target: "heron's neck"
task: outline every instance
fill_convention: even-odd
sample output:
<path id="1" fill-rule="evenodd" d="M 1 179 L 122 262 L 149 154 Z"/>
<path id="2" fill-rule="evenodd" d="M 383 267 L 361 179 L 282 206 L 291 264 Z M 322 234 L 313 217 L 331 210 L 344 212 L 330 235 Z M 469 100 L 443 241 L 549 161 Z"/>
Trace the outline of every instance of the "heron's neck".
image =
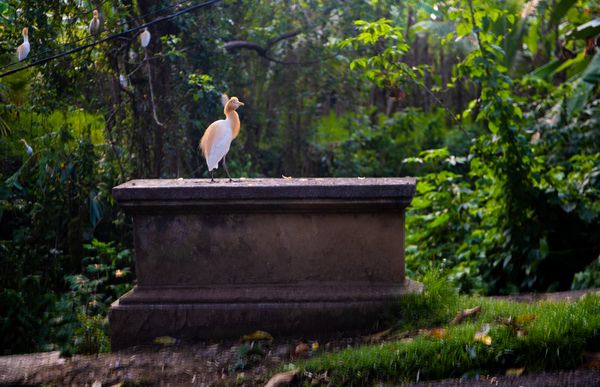
<path id="1" fill-rule="evenodd" d="M 26 35 L 23 36 L 23 41 L 24 43 L 28 43 L 28 36 Z"/>
<path id="2" fill-rule="evenodd" d="M 236 138 L 239 133 L 240 129 L 240 121 L 239 116 L 235 110 L 233 109 L 225 109 L 225 111 L 226 119 L 230 122 L 230 126 L 232 131 L 232 138 Z"/>

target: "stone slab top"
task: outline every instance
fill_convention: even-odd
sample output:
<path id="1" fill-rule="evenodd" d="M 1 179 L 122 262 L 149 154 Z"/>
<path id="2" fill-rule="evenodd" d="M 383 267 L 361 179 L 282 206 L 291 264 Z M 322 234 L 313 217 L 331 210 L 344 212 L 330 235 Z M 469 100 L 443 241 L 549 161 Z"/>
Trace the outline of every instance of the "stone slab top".
<path id="1" fill-rule="evenodd" d="M 220 179 L 213 183 L 208 179 L 150 179 L 132 180 L 113 188 L 113 195 L 118 202 L 138 201 L 191 200 L 241 200 L 264 199 L 389 199 L 409 200 L 415 195 L 416 178 L 408 177 L 374 178 L 242 178 L 229 183 L 226 179 Z"/>

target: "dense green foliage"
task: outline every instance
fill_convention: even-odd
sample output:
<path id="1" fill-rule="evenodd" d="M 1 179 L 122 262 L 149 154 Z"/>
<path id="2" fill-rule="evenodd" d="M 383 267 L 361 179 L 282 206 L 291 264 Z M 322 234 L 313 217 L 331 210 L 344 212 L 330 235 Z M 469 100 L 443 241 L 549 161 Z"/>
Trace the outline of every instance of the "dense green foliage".
<path id="1" fill-rule="evenodd" d="M 487 5 L 475 6 L 470 2 L 466 13 L 449 12 L 447 17 L 458 22 L 457 31 L 476 36 L 480 49 L 473 50 L 457 68 L 459 74 L 467 76 L 480 87 L 480 98 L 471 102 L 463 117 L 487 127 L 487 131 L 477 137 L 468 152 L 460 157 L 450 156 L 447 149 L 425 152 L 422 157 L 407 160 L 414 162 L 445 163 L 437 172 L 425 175 L 418 188 L 420 195 L 414 203 L 414 216 L 409 218 L 409 229 L 419 230 L 409 236 L 414 262 L 421 265 L 424 259 L 434 257 L 444 261 L 465 290 L 512 292 L 523 290 L 568 288 L 574 273 L 582 269 L 597 257 L 600 232 L 598 216 L 600 173 L 596 100 L 589 91 L 597 87 L 600 74 L 600 55 L 593 50 L 580 56 L 588 65 L 570 69 L 570 81 L 556 88 L 536 74 L 511 75 L 518 70 L 504 65 L 513 35 L 497 36 L 494 23 L 501 22 L 502 13 Z M 524 28 L 525 8 L 522 18 L 516 28 Z M 435 246 L 430 250 L 420 251 L 422 245 Z"/>
<path id="2" fill-rule="evenodd" d="M 588 295 L 576 302 L 547 302 L 528 304 L 510 301 L 461 296 L 460 298 L 436 278 L 425 281 L 426 287 L 424 294 L 403 300 L 399 310 L 410 311 L 413 306 L 425 312 L 420 320 L 417 316 L 401 319 L 403 329 L 410 337 L 374 345 L 367 345 L 326 354 L 312 359 L 301 365 L 302 369 L 313 375 L 327 374 L 334 385 L 370 385 L 377 382 L 392 383 L 408 383 L 423 380 L 471 377 L 500 374 L 512 369 L 518 372 L 575 368 L 581 365 L 584 351 L 597 351 L 600 347 L 600 296 Z M 449 325 L 450 318 L 459 311 L 477 306 L 481 306 L 481 312 L 457 325 Z M 440 309 L 440 299 L 457 300 L 446 309 Z M 485 332 L 483 341 L 476 339 L 478 332 Z M 437 327 L 432 330 L 423 329 L 427 327 Z"/>
<path id="3" fill-rule="evenodd" d="M 110 188 L 130 178 L 208 177 L 196 144 L 209 123 L 221 117 L 220 93 L 238 96 L 246 105 L 239 110 L 243 127 L 227 158 L 231 173 L 237 176 L 417 176 L 420 182 L 407 218 L 407 266 L 414 277 L 433 262 L 447 270 L 451 280 L 465 292 L 502 293 L 600 286 L 598 263 L 593 263 L 600 253 L 600 58 L 597 26 L 600 9 L 595 1 L 453 1 L 329 0 L 265 1 L 226 0 L 151 26 L 151 44 L 144 50 L 134 32 L 5 77 L 0 80 L 0 353 L 22 352 L 57 346 L 68 352 L 90 352 L 106 349 L 105 318 L 109 303 L 133 285 L 130 222 L 115 206 Z M 48 0 L 11 0 L 0 3 L 0 73 L 146 23 L 201 1 L 133 0 L 59 2 Z M 31 54 L 18 65 L 14 53 L 24 27 L 30 27 Z M 90 36 L 87 28 L 94 8 L 99 9 L 104 30 L 98 37 Z M 31 156 L 21 138 L 33 148 Z"/>

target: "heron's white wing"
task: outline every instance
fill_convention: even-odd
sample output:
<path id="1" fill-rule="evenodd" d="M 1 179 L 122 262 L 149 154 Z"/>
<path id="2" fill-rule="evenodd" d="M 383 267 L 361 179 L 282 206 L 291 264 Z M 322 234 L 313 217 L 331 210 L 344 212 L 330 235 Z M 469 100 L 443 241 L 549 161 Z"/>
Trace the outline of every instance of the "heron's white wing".
<path id="1" fill-rule="evenodd" d="M 141 46 L 144 48 L 148 46 L 151 38 L 151 36 L 150 32 L 146 29 L 141 33 L 140 38 L 141 42 Z"/>
<path id="2" fill-rule="evenodd" d="M 231 129 L 228 121 L 224 120 L 219 120 L 212 124 L 205 135 L 208 136 L 204 150 L 208 168 L 209 170 L 217 169 L 219 161 L 226 155 L 229 150 L 232 139 Z"/>
<path id="3" fill-rule="evenodd" d="M 27 42 L 25 42 L 19 46 L 17 50 L 18 58 L 19 61 L 24 60 L 28 55 L 30 51 L 30 44 Z"/>

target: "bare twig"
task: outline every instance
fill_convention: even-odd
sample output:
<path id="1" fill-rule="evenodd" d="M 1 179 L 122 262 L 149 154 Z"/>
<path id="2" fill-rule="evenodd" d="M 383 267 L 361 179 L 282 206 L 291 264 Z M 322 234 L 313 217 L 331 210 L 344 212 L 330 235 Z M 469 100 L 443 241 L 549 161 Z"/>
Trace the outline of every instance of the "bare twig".
<path id="1" fill-rule="evenodd" d="M 160 122 L 157 116 L 157 113 L 155 101 L 153 87 L 150 63 L 148 59 L 148 55 L 147 48 L 145 48 L 145 60 L 147 65 L 148 77 L 149 88 L 150 92 L 151 102 L 153 113 L 153 117 L 157 125 L 164 127 L 164 124 Z"/>

